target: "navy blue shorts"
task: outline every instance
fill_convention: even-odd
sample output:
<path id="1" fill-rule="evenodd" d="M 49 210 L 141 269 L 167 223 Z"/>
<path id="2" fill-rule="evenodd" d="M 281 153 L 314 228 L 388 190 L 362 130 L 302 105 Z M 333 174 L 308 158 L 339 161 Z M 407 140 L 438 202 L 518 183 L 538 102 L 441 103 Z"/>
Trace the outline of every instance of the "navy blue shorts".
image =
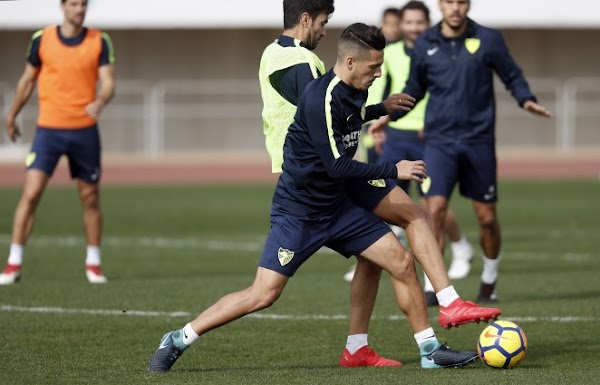
<path id="1" fill-rule="evenodd" d="M 428 142 L 425 147 L 424 159 L 427 165 L 428 183 L 426 179 L 422 187 L 426 197 L 438 195 L 450 198 L 454 187 L 458 182 L 460 194 L 472 200 L 482 202 L 496 202 L 498 198 L 497 181 L 497 166 L 495 148 L 494 143 L 448 143 Z"/>
<path id="2" fill-rule="evenodd" d="M 26 162 L 27 169 L 38 169 L 52 175 L 62 155 L 66 155 L 68 159 L 71 177 L 91 183 L 96 183 L 100 180 L 101 170 L 101 149 L 98 126 L 97 125 L 82 129 L 50 129 L 38 127 L 33 142 L 31 150 Z"/>
<path id="3" fill-rule="evenodd" d="M 353 255 L 359 255 L 370 246 L 383 236 L 391 231 L 387 225 L 371 213 L 347 200 L 332 217 L 324 217 L 318 220 L 308 220 L 284 212 L 279 205 L 274 204 L 271 213 L 271 230 L 268 236 L 260 261 L 259 266 L 279 273 L 288 277 L 292 277 L 300 266 L 323 246 L 329 247 L 347 258 Z"/>
<path id="4" fill-rule="evenodd" d="M 403 130 L 388 128 L 386 141 L 383 143 L 382 153 L 379 157 L 378 162 L 395 164 L 402 160 L 408 160 L 412 161 L 419 160 L 423 160 L 425 144 L 424 140 L 419 138 L 417 131 Z M 409 193 L 409 188 L 411 181 L 405 180 L 397 180 L 396 184 L 406 192 Z M 423 195 L 419 184 L 415 183 L 418 188 L 419 195 Z"/>
<path id="5" fill-rule="evenodd" d="M 396 181 L 391 179 L 381 179 L 377 180 L 372 180 L 368 181 L 362 180 L 348 180 L 345 184 L 347 193 L 350 198 L 355 204 L 368 211 L 373 211 L 378 204 L 387 196 L 396 185 Z"/>

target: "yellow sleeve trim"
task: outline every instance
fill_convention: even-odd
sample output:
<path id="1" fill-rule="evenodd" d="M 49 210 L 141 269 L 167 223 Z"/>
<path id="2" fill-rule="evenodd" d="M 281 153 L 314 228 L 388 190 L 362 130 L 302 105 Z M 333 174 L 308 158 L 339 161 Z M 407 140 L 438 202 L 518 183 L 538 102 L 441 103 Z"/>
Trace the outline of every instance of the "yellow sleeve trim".
<path id="1" fill-rule="evenodd" d="M 106 41 L 109 52 L 108 55 L 110 64 L 115 64 L 116 60 L 113 46 L 112 41 L 110 37 L 107 33 L 103 32 L 102 33 L 102 38 Z"/>

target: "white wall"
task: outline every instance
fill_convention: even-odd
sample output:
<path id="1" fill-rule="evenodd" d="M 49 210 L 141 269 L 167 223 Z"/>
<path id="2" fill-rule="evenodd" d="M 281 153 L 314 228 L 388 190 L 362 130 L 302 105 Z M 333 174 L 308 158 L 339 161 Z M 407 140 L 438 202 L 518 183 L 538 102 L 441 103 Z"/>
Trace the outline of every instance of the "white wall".
<path id="1" fill-rule="evenodd" d="M 122 29 L 155 28 L 280 28 L 282 24 L 282 0 L 228 0 L 224 1 L 206 0 L 91 0 L 87 20 L 89 25 L 105 28 Z M 479 22 L 493 27 L 510 28 L 600 28 L 600 0 L 571 0 L 567 2 L 556 0 L 472 0 L 472 10 L 470 16 Z M 60 0 L 17 0 L 15 1 L 0 1 L 0 29 L 11 30 L 34 29 L 47 24 L 56 23 L 61 20 Z M 358 21 L 377 25 L 382 10 L 390 6 L 401 6 L 406 1 L 378 0 L 335 0 L 336 11 L 330 22 L 331 27 L 342 27 Z M 433 21 L 439 20 L 439 13 L 437 7 L 438 0 L 425 0 L 432 10 Z"/>

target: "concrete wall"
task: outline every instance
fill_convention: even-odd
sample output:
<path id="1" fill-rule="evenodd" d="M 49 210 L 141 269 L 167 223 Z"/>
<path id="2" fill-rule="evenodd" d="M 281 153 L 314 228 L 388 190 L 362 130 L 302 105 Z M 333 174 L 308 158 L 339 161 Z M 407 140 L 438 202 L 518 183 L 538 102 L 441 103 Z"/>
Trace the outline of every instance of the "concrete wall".
<path id="1" fill-rule="evenodd" d="M 256 80 L 261 53 L 264 47 L 279 35 L 279 29 L 221 29 L 217 30 L 119 30 L 109 31 L 116 49 L 117 61 L 117 76 L 119 80 L 144 80 L 148 86 L 166 80 L 247 79 L 250 85 Z M 165 151 L 241 150 L 260 151 L 264 145 L 261 130 L 259 89 L 257 84 L 255 93 L 216 95 L 191 95 L 187 97 L 170 94 L 168 102 L 173 109 L 168 109 L 164 119 L 168 132 L 163 139 Z M 556 99 L 553 86 L 534 79 L 553 79 L 560 84 L 573 77 L 600 77 L 600 51 L 596 51 L 600 30 L 538 30 L 512 29 L 503 31 L 511 52 L 526 74 L 541 102 L 560 115 L 562 107 Z M 554 121 L 532 118 L 517 108 L 503 88 L 498 87 L 499 107 L 498 138 L 500 146 L 554 146 L 556 142 L 556 125 L 560 123 L 560 116 Z M 102 126 L 105 149 L 114 152 L 141 151 L 148 139 L 140 140 L 152 119 L 135 118 L 135 111 L 142 113 L 141 96 L 134 93 L 117 97 L 103 119 Z M 15 31 L 0 31 L 0 82 L 14 87 L 24 65 L 24 56 L 31 32 Z M 583 114 L 578 124 L 574 143 L 583 146 L 600 146 L 600 135 L 596 129 L 598 117 L 593 114 Z M 199 117 L 176 108 L 179 103 L 187 106 L 215 102 L 237 113 L 229 117 L 211 114 Z M 316 51 L 330 68 L 334 64 L 336 40 L 340 30 L 331 28 Z M 30 102 L 24 113 L 24 125 L 30 126 L 25 139 L 31 138 L 35 114 L 35 103 Z M 600 94 L 592 90 L 584 100 L 597 105 Z M 128 102 L 133 106 L 127 111 Z M 244 109 L 237 109 L 239 102 Z M 130 115 L 122 117 L 128 111 Z"/>

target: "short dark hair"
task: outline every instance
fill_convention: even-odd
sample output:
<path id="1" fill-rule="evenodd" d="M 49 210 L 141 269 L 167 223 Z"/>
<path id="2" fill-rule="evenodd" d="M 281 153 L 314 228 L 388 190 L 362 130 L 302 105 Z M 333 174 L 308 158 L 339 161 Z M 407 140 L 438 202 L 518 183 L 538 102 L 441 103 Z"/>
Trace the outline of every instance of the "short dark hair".
<path id="1" fill-rule="evenodd" d="M 389 15 L 392 15 L 397 17 L 401 17 L 399 10 L 399 9 L 391 7 L 384 9 L 382 16 L 384 18 Z"/>
<path id="2" fill-rule="evenodd" d="M 430 22 L 430 13 L 429 9 L 422 1 L 412 0 L 407 2 L 404 6 L 400 8 L 399 13 L 401 20 L 404 16 L 404 14 L 406 10 L 417 10 L 422 11 L 427 21 Z"/>
<path id="3" fill-rule="evenodd" d="M 283 0 L 284 25 L 284 29 L 288 29 L 292 28 L 298 24 L 302 13 L 308 13 L 314 20 L 320 13 L 332 14 L 334 11 L 333 0 Z"/>
<path id="4" fill-rule="evenodd" d="M 352 49 L 367 50 L 383 50 L 387 44 L 385 38 L 379 27 L 374 26 L 370 26 L 363 23 L 356 23 L 349 26 L 343 30 L 338 39 L 338 57 L 343 56 L 342 52 L 350 48 Z"/>

